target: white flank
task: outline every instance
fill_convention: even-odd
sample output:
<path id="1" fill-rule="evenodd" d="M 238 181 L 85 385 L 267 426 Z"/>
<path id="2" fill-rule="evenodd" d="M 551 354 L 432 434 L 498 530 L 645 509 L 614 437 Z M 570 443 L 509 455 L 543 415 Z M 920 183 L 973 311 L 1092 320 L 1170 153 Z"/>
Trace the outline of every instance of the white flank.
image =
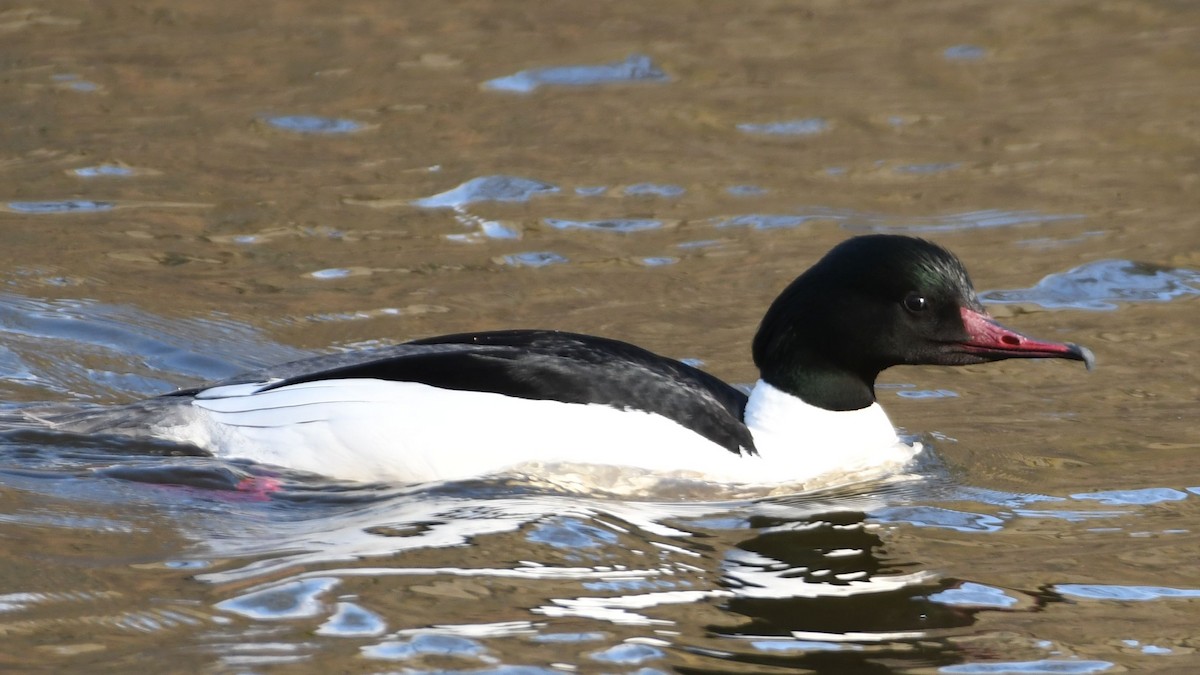
<path id="1" fill-rule="evenodd" d="M 675 422 L 655 414 L 600 405 L 522 399 L 486 392 L 447 390 L 417 383 L 362 379 L 305 382 L 255 394 L 262 384 L 229 385 L 200 392 L 184 422 L 150 429 L 153 436 L 198 445 L 221 457 L 242 458 L 351 480 L 416 482 L 465 479 L 503 472 L 552 473 L 556 465 L 568 466 L 575 476 L 579 466 L 617 467 L 651 472 L 659 478 L 687 478 L 731 484 L 768 485 L 803 483 L 834 472 L 850 479 L 865 471 L 878 475 L 900 468 L 921 448 L 902 444 L 878 404 L 860 411 L 832 412 L 816 408 L 759 381 L 745 413 L 759 452 L 758 456 L 736 455 Z"/>

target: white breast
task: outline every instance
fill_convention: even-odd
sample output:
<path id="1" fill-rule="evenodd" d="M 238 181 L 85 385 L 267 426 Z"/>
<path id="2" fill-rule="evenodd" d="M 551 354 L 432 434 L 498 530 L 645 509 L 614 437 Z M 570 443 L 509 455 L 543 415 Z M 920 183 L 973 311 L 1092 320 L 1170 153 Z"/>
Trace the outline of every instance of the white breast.
<path id="1" fill-rule="evenodd" d="M 155 436 L 196 444 L 222 457 L 241 458 L 352 480 L 415 482 L 464 479 L 508 471 L 546 472 L 558 465 L 621 467 L 665 477 L 683 477 L 725 483 L 770 485 L 806 481 L 834 469 L 844 444 L 835 438 L 812 434 L 807 422 L 820 422 L 821 411 L 760 382 L 746 414 L 760 455 L 736 455 L 673 421 L 648 412 L 619 410 L 608 406 L 522 399 L 486 392 L 446 390 L 418 383 L 360 379 L 314 381 L 254 393 L 262 384 L 224 386 L 201 392 L 192 402 L 192 412 L 182 424 L 154 428 Z M 883 419 L 892 444 L 907 448 L 906 462 L 914 448 L 899 443 L 878 405 L 863 421 Z M 867 459 L 863 452 L 844 455 L 856 463 Z M 866 428 L 848 421 L 847 429 Z M 851 441 L 854 446 L 868 439 L 856 438 Z"/>
<path id="2" fill-rule="evenodd" d="M 752 391 L 744 414 L 745 422 L 751 430 L 760 455 L 783 475 L 800 476 L 799 481 L 821 476 L 839 483 L 882 475 L 901 469 L 922 449 L 920 444 L 909 445 L 901 441 L 882 407 L 877 402 L 865 408 L 848 411 L 831 411 L 814 406 L 759 379 Z"/>

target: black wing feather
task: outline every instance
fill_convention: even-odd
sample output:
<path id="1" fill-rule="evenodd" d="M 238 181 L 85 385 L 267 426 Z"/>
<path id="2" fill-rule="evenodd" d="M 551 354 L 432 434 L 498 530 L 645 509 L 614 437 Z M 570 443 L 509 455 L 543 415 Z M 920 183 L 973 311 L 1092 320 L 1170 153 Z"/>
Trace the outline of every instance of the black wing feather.
<path id="1" fill-rule="evenodd" d="M 600 404 L 655 413 L 678 422 L 732 452 L 755 452 L 752 436 L 742 420 L 747 398 L 742 392 L 703 371 L 621 341 L 564 332 L 537 330 L 511 330 L 439 336 L 364 352 L 328 355 L 251 373 L 220 384 L 232 384 L 280 378 L 262 390 L 318 380 L 360 378 L 418 382 L 445 389 L 482 391 L 529 399 Z M 198 389 L 174 394 L 195 394 Z"/>

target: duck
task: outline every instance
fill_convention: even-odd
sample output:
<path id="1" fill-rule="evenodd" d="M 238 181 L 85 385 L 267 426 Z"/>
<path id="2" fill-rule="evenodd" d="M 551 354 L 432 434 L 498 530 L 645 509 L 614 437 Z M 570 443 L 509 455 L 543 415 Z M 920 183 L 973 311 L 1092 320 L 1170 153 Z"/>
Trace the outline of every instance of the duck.
<path id="1" fill-rule="evenodd" d="M 747 393 L 690 364 L 611 338 L 545 329 L 483 331 L 429 337 L 378 348 L 313 357 L 103 410 L 71 413 L 45 420 L 54 427 L 78 432 L 133 435 L 190 445 L 219 458 L 244 460 L 351 481 L 414 483 L 469 480 L 493 475 L 577 472 L 583 467 L 739 485 L 808 484 L 823 477 L 850 477 L 895 470 L 911 462 L 923 447 L 903 440 L 878 401 L 874 385 L 881 372 L 895 365 L 970 365 L 1016 358 L 1082 360 L 1091 371 L 1095 357 L 1081 345 L 1035 339 L 999 324 L 984 308 L 961 261 L 947 249 L 921 238 L 872 233 L 842 241 L 785 287 L 765 312 L 750 348 L 759 377 Z"/>

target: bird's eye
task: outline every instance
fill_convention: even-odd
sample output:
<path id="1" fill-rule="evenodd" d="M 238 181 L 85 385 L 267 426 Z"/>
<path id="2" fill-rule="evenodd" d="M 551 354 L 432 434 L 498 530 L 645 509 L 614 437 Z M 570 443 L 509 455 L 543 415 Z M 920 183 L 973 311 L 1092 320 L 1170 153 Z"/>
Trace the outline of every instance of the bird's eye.
<path id="1" fill-rule="evenodd" d="M 922 312 L 928 308 L 929 304 L 925 297 L 916 292 L 912 292 L 905 296 L 903 303 L 904 307 L 909 311 L 915 313 Z"/>

